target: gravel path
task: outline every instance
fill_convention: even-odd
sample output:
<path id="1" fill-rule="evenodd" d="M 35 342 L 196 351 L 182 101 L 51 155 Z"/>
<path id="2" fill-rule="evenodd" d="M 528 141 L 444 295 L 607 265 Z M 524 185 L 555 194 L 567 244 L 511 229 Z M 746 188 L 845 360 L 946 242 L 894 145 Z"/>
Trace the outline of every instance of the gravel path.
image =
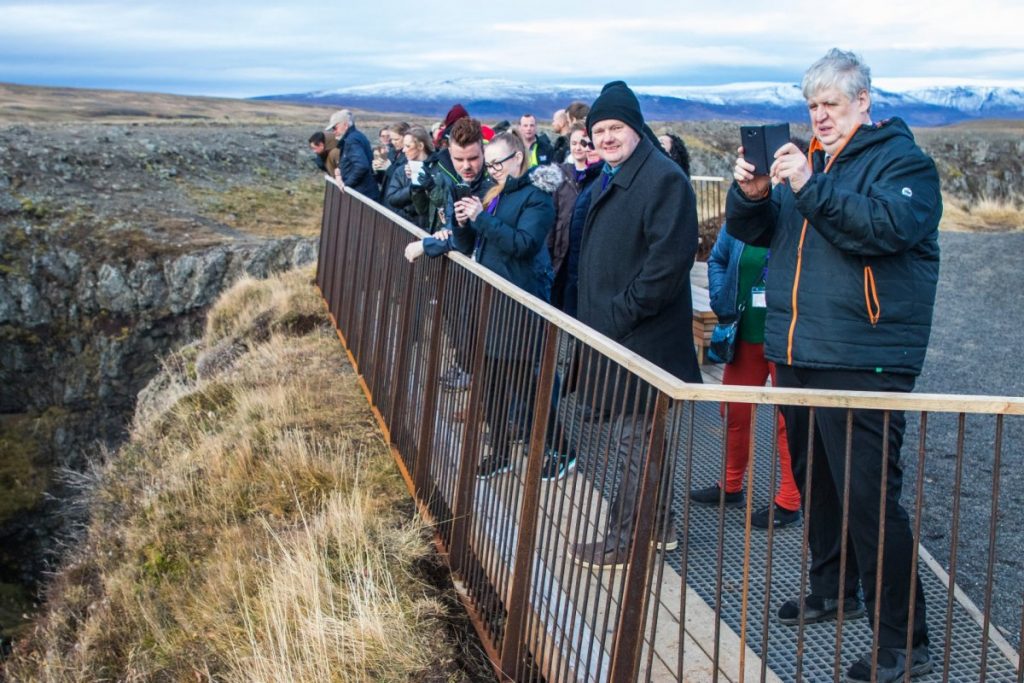
<path id="1" fill-rule="evenodd" d="M 924 369 L 915 389 L 920 392 L 1024 396 L 1024 372 L 1010 352 L 1024 328 L 1024 271 L 1021 266 L 1024 249 L 1024 233 L 941 233 L 942 258 L 932 337 Z M 1000 488 L 991 614 L 994 622 L 1018 645 L 1024 592 L 1024 484 L 1024 417 L 1005 419 L 999 484 Z M 994 417 L 967 416 L 965 433 L 956 581 L 983 611 L 985 607 L 984 588 L 989 569 L 989 534 L 992 517 Z M 953 494 L 957 480 L 957 415 L 931 415 L 928 423 L 925 468 L 925 488 L 921 541 L 948 571 L 954 518 Z M 917 474 L 918 419 L 910 421 L 903 453 L 905 467 L 904 500 L 910 507 Z M 943 625 L 930 618 L 933 640 L 941 640 Z M 942 614 L 944 606 L 936 605 L 933 614 Z"/>

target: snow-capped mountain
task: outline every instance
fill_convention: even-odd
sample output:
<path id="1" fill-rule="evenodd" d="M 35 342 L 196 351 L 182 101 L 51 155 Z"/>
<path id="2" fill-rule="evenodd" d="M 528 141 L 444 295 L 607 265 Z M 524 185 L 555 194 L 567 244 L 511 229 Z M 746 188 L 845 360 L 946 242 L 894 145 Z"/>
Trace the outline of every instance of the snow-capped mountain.
<path id="1" fill-rule="evenodd" d="M 295 94 L 277 95 L 261 98 L 442 117 L 453 103 L 461 103 L 474 115 L 486 118 L 514 118 L 527 111 L 534 112 L 543 119 L 573 100 L 592 101 L 600 91 L 600 85 L 539 85 L 500 79 L 467 78 L 418 82 L 390 82 Z M 684 120 L 707 119 L 807 121 L 806 106 L 798 84 L 765 82 L 702 86 L 633 86 L 646 116 L 652 120 Z M 916 82 L 910 87 L 886 84 L 887 89 L 873 88 L 873 117 L 879 120 L 897 114 L 913 125 L 941 125 L 974 118 L 1024 118 L 1024 87 L 977 85 L 940 85 L 928 87 Z"/>

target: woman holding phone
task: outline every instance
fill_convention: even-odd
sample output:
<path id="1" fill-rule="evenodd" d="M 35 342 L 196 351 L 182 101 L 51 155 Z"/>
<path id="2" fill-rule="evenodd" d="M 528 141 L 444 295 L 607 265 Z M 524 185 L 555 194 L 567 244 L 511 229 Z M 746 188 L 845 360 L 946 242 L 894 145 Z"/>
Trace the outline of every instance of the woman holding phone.
<path id="1" fill-rule="evenodd" d="M 546 240 L 554 224 L 555 212 L 551 195 L 563 179 L 556 167 L 538 167 L 530 174 L 525 147 L 520 138 L 511 132 L 494 136 L 485 149 L 485 163 L 488 174 L 496 184 L 481 198 L 469 195 L 454 202 L 455 228 L 409 246 L 405 256 L 413 258 L 424 252 L 432 256 L 454 249 L 473 256 L 476 261 L 525 291 L 545 301 L 549 300 L 553 275 Z M 536 364 L 539 348 L 540 320 L 534 316 L 514 321 L 501 306 L 494 306 L 486 323 L 484 414 L 490 433 L 490 452 L 479 462 L 478 477 L 488 478 L 511 469 L 513 445 L 529 432 L 536 381 Z M 520 387 L 515 378 L 525 378 Z"/>
<path id="2" fill-rule="evenodd" d="M 427 217 L 417 212 L 411 196 L 413 186 L 418 184 L 419 172 L 428 156 L 434 151 L 429 133 L 423 127 L 413 127 L 408 130 L 403 137 L 402 150 L 404 157 L 392 174 L 384 195 L 385 205 L 421 228 L 426 228 Z"/>

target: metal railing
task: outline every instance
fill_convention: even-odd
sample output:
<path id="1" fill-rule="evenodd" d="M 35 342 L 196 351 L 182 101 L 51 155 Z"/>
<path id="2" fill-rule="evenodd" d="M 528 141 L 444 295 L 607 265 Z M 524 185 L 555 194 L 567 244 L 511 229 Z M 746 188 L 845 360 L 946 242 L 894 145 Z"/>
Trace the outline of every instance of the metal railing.
<path id="1" fill-rule="evenodd" d="M 778 406 L 809 406 L 809 436 L 819 411 L 845 411 L 848 441 L 841 538 L 848 532 L 850 436 L 854 416 L 880 410 L 885 428 L 907 413 L 904 497 L 915 539 L 928 538 L 934 553 L 913 542 L 911 571 L 921 571 L 936 672 L 920 680 L 1022 680 L 1020 634 L 1024 608 L 1018 574 L 1022 493 L 1000 487 L 1000 477 L 1021 458 L 1022 398 L 814 391 L 686 384 L 459 254 L 407 263 L 403 247 L 425 234 L 381 206 L 327 181 L 316 283 L 423 516 L 432 522 L 461 596 L 501 678 L 519 681 L 840 680 L 847 665 L 876 644 L 880 615 L 877 607 L 863 619 L 848 619 L 840 608 L 838 623 L 782 625 L 774 618 L 779 602 L 809 592 L 808 526 L 760 532 L 749 524 L 756 502 L 770 503 L 778 475 Z M 686 492 L 726 477 L 720 404 L 753 403 L 745 507 L 693 506 Z M 626 538 L 621 567 L 605 569 L 583 566 L 588 544 L 615 537 Z M 562 479 L 544 479 L 552 454 L 576 455 L 574 470 Z M 808 455 L 805 496 L 817 494 L 809 485 L 816 462 L 813 446 Z M 840 566 L 845 567 L 853 549 L 842 542 Z M 883 566 L 882 552 L 864 561 Z M 875 501 L 884 519 L 886 500 Z"/>

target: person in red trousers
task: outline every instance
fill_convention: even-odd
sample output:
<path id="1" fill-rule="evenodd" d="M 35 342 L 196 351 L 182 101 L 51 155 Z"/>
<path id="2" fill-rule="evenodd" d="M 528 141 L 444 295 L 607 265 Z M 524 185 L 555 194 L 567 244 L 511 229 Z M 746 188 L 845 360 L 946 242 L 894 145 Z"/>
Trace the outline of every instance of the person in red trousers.
<path id="1" fill-rule="evenodd" d="M 724 368 L 723 385 L 763 386 L 769 375 L 775 385 L 775 365 L 764 357 L 765 301 L 765 282 L 768 275 L 769 249 L 747 245 L 729 235 L 723 225 L 708 261 L 709 290 L 712 309 L 723 323 L 740 317 L 734 357 Z M 730 403 L 721 407 L 726 423 L 726 476 L 724 498 L 719 483 L 691 491 L 690 498 L 696 503 L 718 506 L 722 500 L 727 507 L 738 507 L 745 503 L 743 487 L 749 456 L 751 425 L 751 404 Z M 780 484 L 774 499 L 774 516 L 770 515 L 770 507 L 766 506 L 755 511 L 750 518 L 753 527 L 768 528 L 770 516 L 774 528 L 783 527 L 799 522 L 801 518 L 801 498 L 792 472 L 789 448 L 781 414 L 778 419 L 778 441 Z"/>

